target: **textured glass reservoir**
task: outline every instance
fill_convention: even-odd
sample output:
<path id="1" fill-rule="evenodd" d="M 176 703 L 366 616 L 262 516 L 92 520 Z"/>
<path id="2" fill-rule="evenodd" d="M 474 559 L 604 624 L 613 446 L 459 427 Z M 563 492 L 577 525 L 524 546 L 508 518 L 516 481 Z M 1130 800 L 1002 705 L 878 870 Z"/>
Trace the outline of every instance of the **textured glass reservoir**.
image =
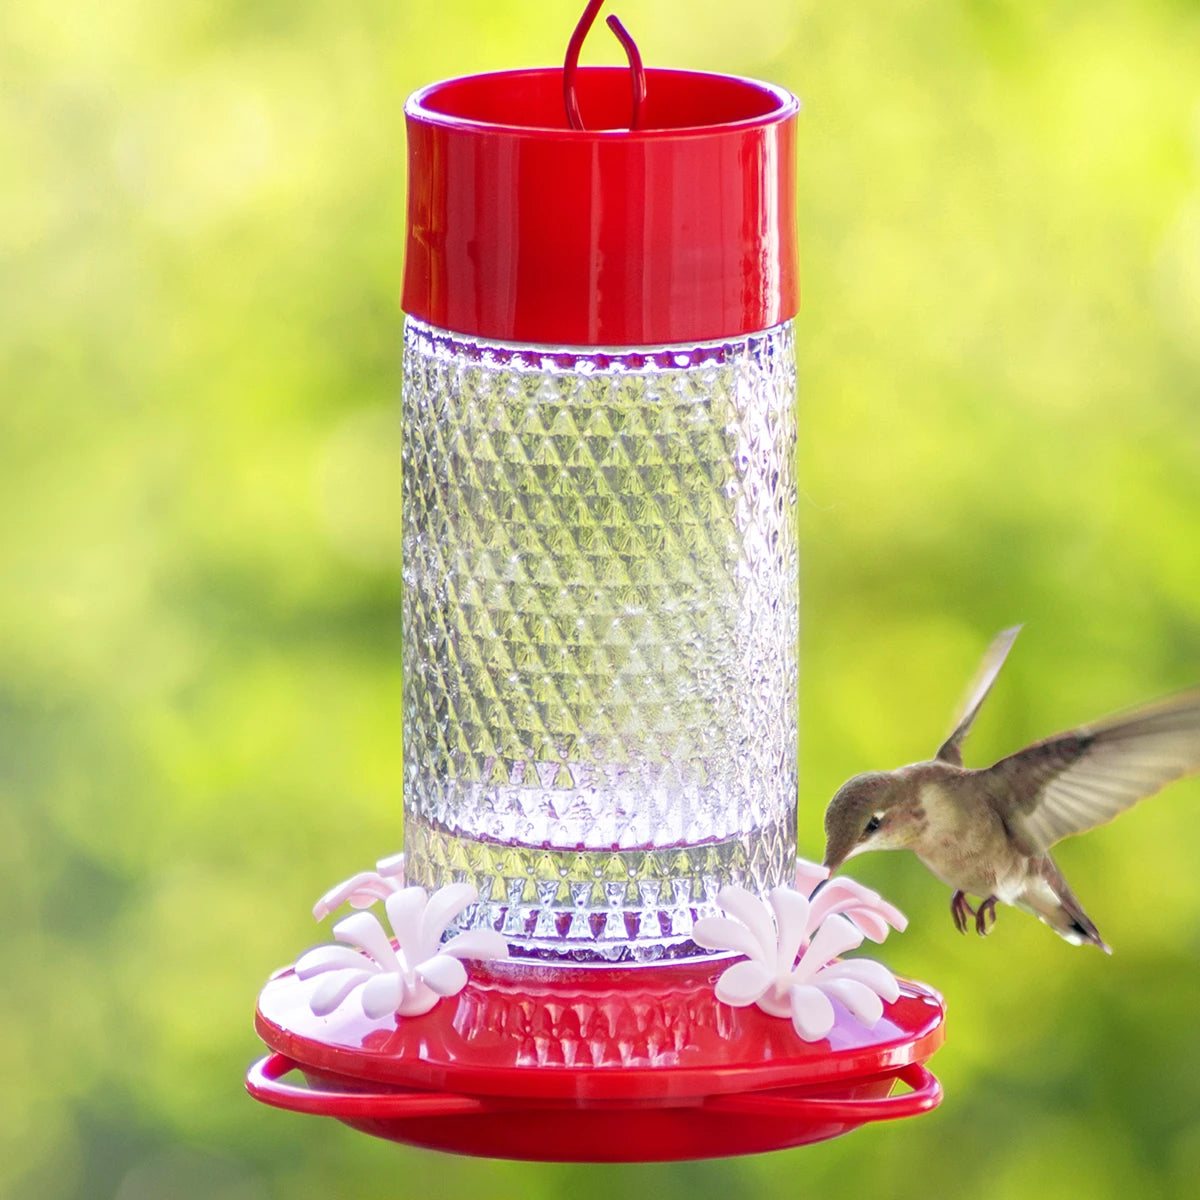
<path id="1" fill-rule="evenodd" d="M 501 343 L 447 333 L 411 317 L 406 321 L 403 416 L 404 809 L 408 880 L 430 888 L 465 879 L 481 896 L 464 921 L 501 930 L 517 953 L 585 960 L 655 959 L 696 952 L 688 936 L 696 916 L 714 913 L 716 892 L 730 882 L 761 892 L 790 879 L 795 853 L 798 590 L 795 518 L 795 371 L 791 322 L 736 339 L 688 346 L 570 350 Z"/>

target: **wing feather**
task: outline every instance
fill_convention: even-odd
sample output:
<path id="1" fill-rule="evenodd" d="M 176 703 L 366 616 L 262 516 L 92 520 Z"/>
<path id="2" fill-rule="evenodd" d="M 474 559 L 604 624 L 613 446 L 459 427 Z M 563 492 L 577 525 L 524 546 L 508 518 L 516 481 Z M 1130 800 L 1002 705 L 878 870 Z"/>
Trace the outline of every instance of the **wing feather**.
<path id="1" fill-rule="evenodd" d="M 993 684 L 1022 626 L 1018 625 L 1004 630 L 995 637 L 986 651 L 979 667 L 966 692 L 955 727 L 938 751 L 934 758 L 959 766 L 963 765 L 961 746 Z"/>
<path id="2" fill-rule="evenodd" d="M 1032 853 L 1043 853 L 1059 839 L 1102 825 L 1173 780 L 1200 769 L 1200 690 L 1193 690 L 1037 743 L 990 768 L 996 786 L 994 793 L 1010 827 Z"/>

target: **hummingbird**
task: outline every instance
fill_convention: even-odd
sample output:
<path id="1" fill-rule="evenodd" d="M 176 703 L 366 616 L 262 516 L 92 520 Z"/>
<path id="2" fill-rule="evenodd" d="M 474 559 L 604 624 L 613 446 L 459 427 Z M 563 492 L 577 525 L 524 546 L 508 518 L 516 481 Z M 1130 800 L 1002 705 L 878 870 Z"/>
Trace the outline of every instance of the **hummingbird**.
<path id="1" fill-rule="evenodd" d="M 965 934 L 971 919 L 980 937 L 994 926 L 997 902 L 1034 914 L 1072 945 L 1090 944 L 1111 952 L 1048 852 L 1057 841 L 1104 824 L 1171 781 L 1200 768 L 1200 689 L 1188 691 L 1049 737 L 979 770 L 963 766 L 961 747 L 1022 626 L 1001 631 L 992 642 L 968 691 L 957 723 L 932 760 L 854 776 L 835 793 L 825 812 L 826 849 L 824 863 L 831 873 L 853 856 L 871 850 L 911 849 L 935 876 L 952 888 L 951 913 L 956 929 Z M 980 898 L 977 909 L 968 902 L 968 894 Z"/>

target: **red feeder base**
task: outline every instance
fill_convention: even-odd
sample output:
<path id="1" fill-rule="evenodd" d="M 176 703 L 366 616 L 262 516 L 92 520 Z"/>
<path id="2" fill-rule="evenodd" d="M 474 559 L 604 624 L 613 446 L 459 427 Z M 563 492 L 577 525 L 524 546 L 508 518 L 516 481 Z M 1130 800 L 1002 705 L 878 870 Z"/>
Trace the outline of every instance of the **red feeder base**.
<path id="1" fill-rule="evenodd" d="M 633 968 L 576 968 L 512 963 L 477 965 L 465 990 L 421 1017 L 369 1020 L 351 999 L 330 1017 L 314 1017 L 306 1001 L 310 988 L 287 969 L 271 979 L 260 997 L 255 1027 L 274 1053 L 250 1068 L 246 1088 L 258 1099 L 281 1108 L 339 1118 L 356 1129 L 395 1141 L 458 1153 L 544 1161 L 664 1161 L 754 1153 L 798 1146 L 838 1136 L 863 1124 L 924 1113 L 940 1103 L 942 1088 L 922 1064 L 944 1040 L 941 997 L 923 985 L 909 982 L 872 1031 L 842 1014 L 827 1040 L 809 1044 L 797 1038 L 789 1022 L 752 1009 L 733 1009 L 715 1000 L 712 983 L 728 961 L 711 960 Z M 303 1071 L 309 1086 L 290 1085 L 281 1078 L 294 1068 Z M 914 1090 L 891 1096 L 898 1081 Z"/>

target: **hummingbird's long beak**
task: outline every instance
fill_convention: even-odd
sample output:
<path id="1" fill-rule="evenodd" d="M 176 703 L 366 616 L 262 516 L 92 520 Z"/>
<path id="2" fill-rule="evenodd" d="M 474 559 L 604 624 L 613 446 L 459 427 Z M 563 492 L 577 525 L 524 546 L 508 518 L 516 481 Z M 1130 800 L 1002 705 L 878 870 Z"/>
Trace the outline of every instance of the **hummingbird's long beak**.
<path id="1" fill-rule="evenodd" d="M 847 857 L 845 854 L 839 855 L 827 852 L 824 861 L 822 865 L 826 868 L 831 876 L 843 864 Z"/>

